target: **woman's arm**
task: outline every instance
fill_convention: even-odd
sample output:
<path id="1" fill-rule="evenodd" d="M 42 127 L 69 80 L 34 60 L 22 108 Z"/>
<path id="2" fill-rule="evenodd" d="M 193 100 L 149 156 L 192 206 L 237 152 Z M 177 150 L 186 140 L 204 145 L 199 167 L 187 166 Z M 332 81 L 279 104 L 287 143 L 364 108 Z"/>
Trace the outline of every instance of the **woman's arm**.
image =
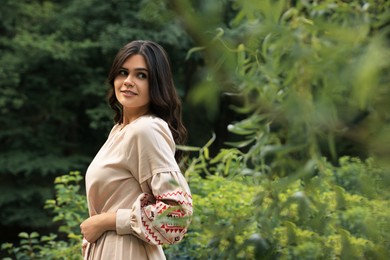
<path id="1" fill-rule="evenodd" d="M 150 187 L 153 194 L 148 193 L 144 193 L 139 196 L 131 209 L 118 209 L 116 219 L 116 230 L 118 235 L 133 235 L 153 245 L 169 244 L 173 244 L 181 241 L 184 236 L 191 221 L 193 211 L 192 206 L 192 197 L 187 183 L 183 175 L 179 172 L 164 172 L 155 175 L 146 183 Z"/>
<path id="2" fill-rule="evenodd" d="M 111 230 L 115 230 L 116 228 L 116 214 L 115 212 L 109 213 L 104 213 L 92 216 L 82 222 L 80 226 L 81 232 L 86 240 L 90 243 L 94 243 L 104 232 Z"/>
<path id="3" fill-rule="evenodd" d="M 148 185 L 150 185 L 154 194 L 150 194 L 144 193 L 139 196 L 132 209 L 119 209 L 117 213 L 113 212 L 100 214 L 92 216 L 80 224 L 81 232 L 84 237 L 89 243 L 94 243 L 105 231 L 115 230 L 120 235 L 134 235 L 143 240 L 151 244 L 173 244 L 181 241 L 191 221 L 192 213 L 192 198 L 187 184 L 180 172 L 159 173 L 149 181 Z"/>

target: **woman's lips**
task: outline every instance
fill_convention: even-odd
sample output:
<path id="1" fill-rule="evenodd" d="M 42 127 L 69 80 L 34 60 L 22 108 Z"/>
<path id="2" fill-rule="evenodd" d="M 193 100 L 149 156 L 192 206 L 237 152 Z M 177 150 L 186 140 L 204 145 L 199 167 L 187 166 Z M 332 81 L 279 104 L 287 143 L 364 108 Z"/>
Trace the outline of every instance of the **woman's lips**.
<path id="1" fill-rule="evenodd" d="M 139 95 L 138 94 L 132 91 L 128 90 L 122 90 L 121 93 L 125 96 L 130 96 L 128 97 L 133 96 Z"/>

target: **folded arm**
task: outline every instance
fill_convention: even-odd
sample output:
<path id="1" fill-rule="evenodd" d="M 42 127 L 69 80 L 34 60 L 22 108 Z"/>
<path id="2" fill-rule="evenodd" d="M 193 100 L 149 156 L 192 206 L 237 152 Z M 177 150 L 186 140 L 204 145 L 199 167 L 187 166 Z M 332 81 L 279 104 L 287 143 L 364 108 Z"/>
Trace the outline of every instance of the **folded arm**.
<path id="1" fill-rule="evenodd" d="M 145 241 L 151 244 L 159 245 L 164 244 L 173 244 L 181 241 L 191 221 L 193 211 L 192 206 L 192 198 L 187 184 L 184 178 L 180 172 L 166 172 L 157 174 L 147 181 L 142 185 L 148 185 L 151 189 L 153 194 L 148 193 L 144 193 L 139 196 L 131 209 L 118 209 L 116 216 L 116 230 L 118 235 L 132 234 Z"/>

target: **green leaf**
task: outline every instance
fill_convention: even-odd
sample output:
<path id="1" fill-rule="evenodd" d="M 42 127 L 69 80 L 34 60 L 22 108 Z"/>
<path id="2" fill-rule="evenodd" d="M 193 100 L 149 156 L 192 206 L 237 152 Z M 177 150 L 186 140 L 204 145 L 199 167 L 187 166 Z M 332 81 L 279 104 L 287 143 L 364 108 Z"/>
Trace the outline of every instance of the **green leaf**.
<path id="1" fill-rule="evenodd" d="M 183 151 L 200 151 L 201 149 L 202 148 L 190 146 L 178 145 L 176 145 L 176 148 Z"/>
<path id="2" fill-rule="evenodd" d="M 28 239 L 29 238 L 29 234 L 25 232 L 21 232 L 20 234 L 19 232 L 19 237 L 22 238 Z"/>

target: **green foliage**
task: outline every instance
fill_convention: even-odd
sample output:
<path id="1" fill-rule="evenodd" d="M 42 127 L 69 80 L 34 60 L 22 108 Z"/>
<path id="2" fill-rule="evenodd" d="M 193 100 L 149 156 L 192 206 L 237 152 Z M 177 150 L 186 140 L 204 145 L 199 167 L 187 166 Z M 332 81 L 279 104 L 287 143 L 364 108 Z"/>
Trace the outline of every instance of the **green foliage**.
<path id="1" fill-rule="evenodd" d="M 245 154 L 237 153 L 236 149 L 226 149 L 213 158 L 208 158 L 205 147 L 200 149 L 199 156 L 193 159 L 187 171 L 193 196 L 195 214 L 189 233 L 181 244 L 166 247 L 167 257 L 173 259 L 184 255 L 189 259 L 362 259 L 387 259 L 390 255 L 390 224 L 390 195 L 386 188 L 380 185 L 381 180 L 388 172 L 379 166 L 371 159 L 364 162 L 356 158 L 341 157 L 339 166 L 334 166 L 324 159 L 303 169 L 311 174 L 302 178 L 291 177 L 270 179 L 269 175 L 251 171 L 244 161 Z M 226 158 L 237 158 L 231 161 L 230 168 L 235 170 L 223 175 L 217 169 L 226 166 Z M 370 180 L 379 185 L 370 185 L 371 189 L 368 193 L 363 186 L 350 185 Z"/>
<path id="2" fill-rule="evenodd" d="M 55 181 L 56 198 L 53 200 L 47 200 L 45 208 L 50 210 L 54 214 L 53 223 L 60 223 L 58 230 L 58 234 L 51 234 L 47 236 L 42 236 L 35 231 L 30 234 L 23 232 L 19 234 L 20 239 L 20 245 L 15 245 L 11 243 L 3 243 L 1 249 L 8 252 L 8 255 L 18 259 L 82 259 L 81 254 L 81 245 L 82 237 L 80 233 L 79 225 L 87 216 L 87 208 L 85 196 L 80 194 L 80 183 L 82 179 L 79 172 L 70 172 L 69 174 L 57 177 Z"/>
<path id="3" fill-rule="evenodd" d="M 234 7 L 237 11 L 236 17 L 232 19 L 230 28 L 218 28 L 214 38 L 199 50 L 206 56 L 208 75 L 198 89 L 194 89 L 194 98 L 206 96 L 204 106 L 210 107 L 210 100 L 218 100 L 221 92 L 227 93 L 235 98 L 234 110 L 247 118 L 234 126 L 234 130 L 241 132 L 245 131 L 245 141 L 240 143 L 241 147 L 257 142 L 251 149 L 256 149 L 250 155 L 263 153 L 265 160 L 282 152 L 288 154 L 287 158 L 301 158 L 303 163 L 309 158 L 323 154 L 336 162 L 338 157 L 343 154 L 362 156 L 374 155 L 385 159 L 388 154 L 388 142 L 383 141 L 390 136 L 384 132 L 388 128 L 389 114 L 388 99 L 390 94 L 388 89 L 390 60 L 387 23 L 390 3 L 384 1 L 378 6 L 376 1 L 361 4 L 358 0 L 346 3 L 335 1 L 310 2 L 304 1 L 236 1 Z M 259 120 L 264 124 L 264 130 L 258 131 Z M 288 160 L 272 160 L 276 163 L 283 164 Z"/>
<path id="4" fill-rule="evenodd" d="M 340 159 L 340 166 L 334 166 L 324 160 L 320 161 L 313 176 L 309 178 L 287 180 L 282 178 L 272 180 L 265 174 L 255 173 L 249 169 L 243 159 L 245 155 L 234 148 L 224 149 L 214 157 L 210 157 L 207 151 L 212 142 L 200 149 L 188 147 L 182 149 L 198 150 L 199 155 L 191 159 L 188 169 L 185 173 L 189 181 L 193 196 L 195 214 L 189 232 L 180 244 L 164 248 L 168 259 L 275 259 L 329 259 L 333 258 L 348 259 L 387 259 L 390 255 L 390 227 L 389 223 L 390 209 L 390 194 L 380 183 L 387 172 L 376 165 L 372 159 L 363 162 L 355 158 L 344 157 Z M 40 236 L 37 232 L 20 234 L 20 245 L 16 246 L 10 243 L 4 243 L 1 249 L 17 259 L 80 259 L 81 234 L 79 236 L 79 225 L 86 216 L 87 209 L 85 196 L 79 194 L 81 177 L 77 171 L 58 177 L 55 182 L 56 199 L 46 201 L 46 208 L 54 213 L 53 222 L 60 221 L 59 234 L 64 233 L 65 237 L 60 238 L 56 235 Z M 377 185 L 369 193 L 350 183 L 359 183 L 364 180 L 374 180 Z"/>
<path id="5" fill-rule="evenodd" d="M 52 176 L 65 169 L 83 167 L 103 140 L 109 114 L 100 101 L 104 95 L 103 76 L 118 46 L 132 38 L 147 38 L 158 41 L 172 53 L 175 70 L 186 79 L 179 77 L 179 88 L 193 106 L 205 103 L 205 109 L 197 109 L 211 120 L 232 113 L 221 110 L 221 93 L 231 101 L 230 106 L 236 116 L 227 128 L 234 137 L 230 141 L 218 133 L 203 148 L 181 147 L 200 154 L 190 159 L 186 174 L 194 196 L 195 215 L 189 233 L 182 243 L 166 248 L 167 256 L 173 259 L 186 257 L 192 259 L 216 258 L 243 259 L 390 259 L 389 244 L 389 161 L 390 83 L 389 20 L 390 2 L 385 0 L 349 1 L 328 0 L 324 1 L 243 1 L 112 1 L 99 4 L 96 0 L 80 1 L 34 2 L 5 0 L 1 10 L 0 65 L 0 124 L 5 127 L 0 130 L 2 188 L 12 187 L 22 191 L 5 193 L 0 198 L 2 221 L 24 222 L 9 216 L 30 216 L 37 220 L 36 214 L 13 214 L 18 206 L 25 206 L 36 197 L 48 197 L 49 191 L 31 183 L 40 183 L 43 176 Z M 22 258 L 33 254 L 48 256 L 79 256 L 79 236 L 62 239 L 23 233 L 21 246 L 3 245 L 10 253 Z M 48 201 L 47 207 L 55 212 L 56 219 L 71 223 L 60 230 L 75 235 L 82 215 L 84 198 L 71 196 L 67 191 L 78 192 L 78 187 L 70 188 L 61 180 L 56 203 Z M 223 148 L 214 155 L 210 145 L 221 138 L 232 148 Z M 186 70 L 182 63 L 191 43 L 188 33 L 197 46 L 188 52 L 187 61 L 191 66 Z M 98 137 L 92 136 L 88 126 L 96 128 Z M 203 129 L 192 132 L 195 140 Z M 195 116 L 187 111 L 189 123 Z M 196 88 L 188 89 L 190 84 L 196 84 Z"/>
<path id="6" fill-rule="evenodd" d="M 49 209 L 56 215 L 53 219 L 54 223 L 55 222 L 59 221 L 64 224 L 59 227 L 59 231 L 73 236 L 80 233 L 79 225 L 87 216 L 87 207 L 86 203 L 85 196 L 80 195 L 80 188 L 79 184 L 83 179 L 79 172 L 70 172 L 69 174 L 57 177 L 55 181 L 56 199 L 54 200 L 47 200 L 46 202 L 45 209 Z"/>
<path id="7" fill-rule="evenodd" d="M 190 45 L 190 41 L 180 24 L 178 19 L 165 3 L 160 1 L 107 1 L 88 0 L 78 1 L 57 1 L 3 0 L 0 12 L 0 173 L 0 188 L 10 192 L 0 194 L 0 226 L 18 226 L 24 228 L 37 228 L 50 224 L 49 216 L 42 211 L 42 206 L 51 194 L 51 183 L 59 173 L 77 169 L 84 171 L 94 155 L 104 141 L 112 124 L 110 109 L 105 100 L 107 89 L 105 79 L 114 56 L 120 46 L 133 39 L 148 39 L 157 41 L 170 52 L 180 93 L 184 94 L 183 77 L 190 74 L 183 72 L 182 62 Z"/>
<path id="8" fill-rule="evenodd" d="M 246 243 L 240 244 L 241 232 L 246 229 L 241 226 L 231 226 L 238 237 L 230 238 L 229 228 L 220 224 L 223 220 L 201 224 L 211 228 L 216 235 L 211 238 L 209 247 L 196 243 L 202 239 L 196 238 L 198 230 L 191 234 L 195 239 L 188 243 L 194 247 L 192 256 L 201 258 L 197 249 L 216 258 L 224 258 L 223 252 L 227 250 L 230 258 L 333 259 L 389 259 L 389 193 L 387 188 L 389 183 L 388 161 L 389 155 L 389 103 L 390 93 L 388 88 L 390 63 L 388 19 L 390 4 L 385 1 L 369 1 L 365 3 L 358 1 L 235 1 L 233 5 L 237 15 L 230 21 L 230 26 L 217 28 L 213 38 L 205 37 L 191 53 L 199 52 L 205 56 L 207 77 L 193 91 L 195 102 L 205 100 L 204 105 L 210 107 L 210 100 L 218 100 L 221 93 L 231 96 L 233 101 L 231 108 L 244 118 L 229 125 L 228 129 L 237 136 L 236 141 L 226 143 L 236 148 L 230 150 L 236 159 L 232 161 L 230 167 L 235 169 L 225 184 L 236 178 L 241 183 L 249 183 L 246 188 L 250 193 L 253 183 L 255 190 L 251 206 L 236 210 L 247 212 L 248 229 L 257 226 L 254 235 L 246 237 Z M 190 166 L 186 176 L 200 174 L 207 177 L 199 188 L 195 183 L 195 191 L 207 189 L 209 181 L 215 181 L 210 175 L 221 175 L 214 169 L 226 168 L 225 162 L 211 162 L 205 149 L 200 149 L 201 155 Z M 210 205 L 223 205 L 236 202 L 235 194 L 230 194 L 225 204 L 216 202 L 215 196 L 207 196 L 215 192 L 202 193 L 206 199 L 199 201 L 207 216 Z M 252 252 L 243 250 L 239 245 L 252 245 L 257 242 Z M 201 18 L 188 18 L 188 26 L 193 26 L 194 21 Z M 192 6 L 188 0 L 183 6 Z M 357 158 L 373 158 L 366 161 Z M 229 149 L 220 152 L 229 154 Z"/>

